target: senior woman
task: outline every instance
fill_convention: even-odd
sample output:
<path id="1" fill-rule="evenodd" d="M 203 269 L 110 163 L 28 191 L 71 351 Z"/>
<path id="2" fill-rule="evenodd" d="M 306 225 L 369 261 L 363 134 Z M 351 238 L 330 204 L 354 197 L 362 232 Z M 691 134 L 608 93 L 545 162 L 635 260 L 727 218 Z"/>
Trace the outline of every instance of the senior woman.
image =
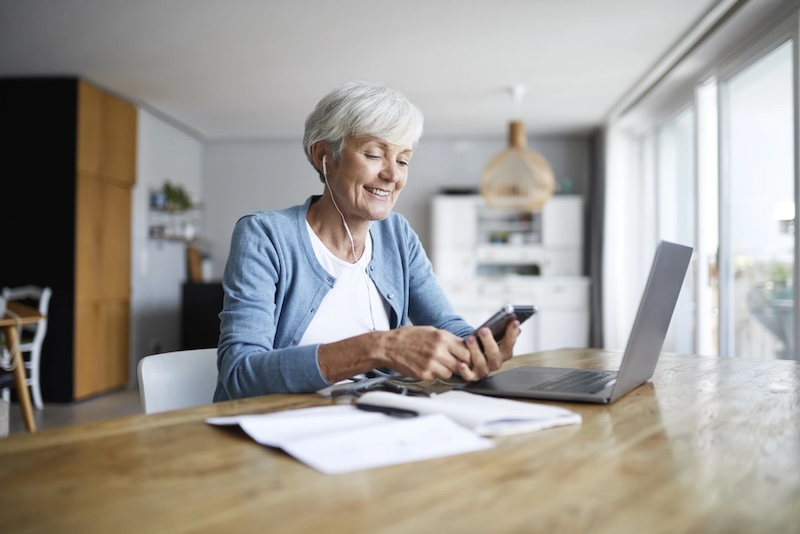
<path id="1" fill-rule="evenodd" d="M 455 372 L 466 381 L 478 380 L 499 367 L 511 357 L 520 322 L 512 322 L 499 346 L 485 327 L 478 332 L 483 350 L 473 334 L 474 329 L 454 311 L 437 280 L 419 238 L 402 215 L 391 212 L 408 179 L 409 164 L 423 129 L 423 114 L 398 91 L 373 83 L 351 82 L 326 95 L 307 118 L 303 142 L 305 154 L 323 184 L 322 195 L 309 197 L 304 204 L 277 211 L 259 211 L 237 220 L 223 277 L 224 298 L 218 349 L 219 380 L 214 399 L 218 401 L 273 393 L 314 392 L 338 381 L 377 369 L 388 369 L 415 380 L 449 379 Z"/>

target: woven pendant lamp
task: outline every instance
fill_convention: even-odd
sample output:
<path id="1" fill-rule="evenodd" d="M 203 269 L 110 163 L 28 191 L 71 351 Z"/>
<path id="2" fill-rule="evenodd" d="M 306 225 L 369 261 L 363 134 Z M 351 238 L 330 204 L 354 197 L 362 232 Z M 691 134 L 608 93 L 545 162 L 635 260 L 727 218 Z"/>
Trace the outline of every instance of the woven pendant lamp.
<path id="1" fill-rule="evenodd" d="M 497 155 L 487 164 L 480 178 L 480 192 L 489 207 L 499 209 L 510 209 L 536 212 L 540 210 L 553 194 L 555 181 L 552 169 L 546 159 L 539 154 L 528 149 L 523 121 L 516 120 L 509 123 L 509 147 Z M 515 85 L 511 90 L 517 101 L 521 99 L 520 93 L 525 89 Z"/>

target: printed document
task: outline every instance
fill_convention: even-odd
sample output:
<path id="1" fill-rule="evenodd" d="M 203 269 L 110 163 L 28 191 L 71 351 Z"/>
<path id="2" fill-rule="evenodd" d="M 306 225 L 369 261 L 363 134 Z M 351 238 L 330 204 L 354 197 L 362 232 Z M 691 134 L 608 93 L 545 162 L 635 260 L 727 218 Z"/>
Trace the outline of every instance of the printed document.
<path id="1" fill-rule="evenodd" d="M 401 419 L 381 413 L 362 411 L 351 405 L 335 405 L 285 411 L 268 414 L 207 418 L 206 422 L 213 425 L 238 425 L 252 438 L 260 444 L 279 448 L 315 469 L 326 474 L 336 474 L 488 449 L 494 445 L 491 441 L 478 435 L 442 414 L 437 414 Z"/>

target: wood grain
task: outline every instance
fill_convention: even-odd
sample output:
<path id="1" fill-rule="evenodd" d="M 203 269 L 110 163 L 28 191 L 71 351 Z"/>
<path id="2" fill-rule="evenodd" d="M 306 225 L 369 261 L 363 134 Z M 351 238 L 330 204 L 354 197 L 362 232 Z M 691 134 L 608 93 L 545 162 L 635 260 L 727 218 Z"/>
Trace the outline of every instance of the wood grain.
<path id="1" fill-rule="evenodd" d="M 583 416 L 583 424 L 494 439 L 496 446 L 486 451 L 326 477 L 278 450 L 260 446 L 238 429 L 214 428 L 203 421 L 210 415 L 268 412 L 330 403 L 316 395 L 275 395 L 151 415 L 134 416 L 10 437 L 0 442 L 0 493 L 7 532 L 597 532 L 796 532 L 800 521 L 800 371 L 796 362 L 727 359 L 663 355 L 653 380 L 609 406 L 565 404 Z M 537 365 L 617 369 L 621 355 L 590 349 L 566 349 L 516 357 L 506 366 Z"/>
<path id="2" fill-rule="evenodd" d="M 73 398 L 80 399 L 122 387 L 128 383 L 129 373 L 130 253 L 132 191 L 136 176 L 136 142 L 137 114 L 135 106 L 84 81 L 78 83 L 78 137 L 76 235 L 75 320 Z"/>

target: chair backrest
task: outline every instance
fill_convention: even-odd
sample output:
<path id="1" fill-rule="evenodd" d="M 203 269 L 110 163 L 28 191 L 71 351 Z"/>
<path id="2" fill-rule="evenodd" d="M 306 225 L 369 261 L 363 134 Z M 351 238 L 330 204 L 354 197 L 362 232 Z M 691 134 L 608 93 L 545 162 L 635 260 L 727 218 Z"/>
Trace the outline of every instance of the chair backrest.
<path id="1" fill-rule="evenodd" d="M 33 339 L 28 342 L 23 344 L 22 351 L 29 351 L 35 345 L 41 347 L 47 331 L 49 304 L 52 294 L 52 289 L 49 287 L 43 287 L 32 285 L 27 285 L 16 287 L 4 287 L 2 290 L 2 297 L 7 301 L 24 301 L 35 303 L 34 305 L 46 318 L 33 324 L 25 325 L 23 328 L 28 331 L 35 332 Z"/>
<path id="2" fill-rule="evenodd" d="M 217 348 L 212 348 L 177 351 L 146 356 L 138 362 L 138 377 L 140 396 L 143 411 L 148 414 L 212 403 L 218 375 L 217 364 Z"/>
<path id="3" fill-rule="evenodd" d="M 12 301 L 28 300 L 37 302 L 36 306 L 40 312 L 47 313 L 49 306 L 49 302 L 52 292 L 51 287 L 43 287 L 32 285 L 26 285 L 17 287 L 4 287 L 2 290 L 2 296 L 8 301 Z"/>

